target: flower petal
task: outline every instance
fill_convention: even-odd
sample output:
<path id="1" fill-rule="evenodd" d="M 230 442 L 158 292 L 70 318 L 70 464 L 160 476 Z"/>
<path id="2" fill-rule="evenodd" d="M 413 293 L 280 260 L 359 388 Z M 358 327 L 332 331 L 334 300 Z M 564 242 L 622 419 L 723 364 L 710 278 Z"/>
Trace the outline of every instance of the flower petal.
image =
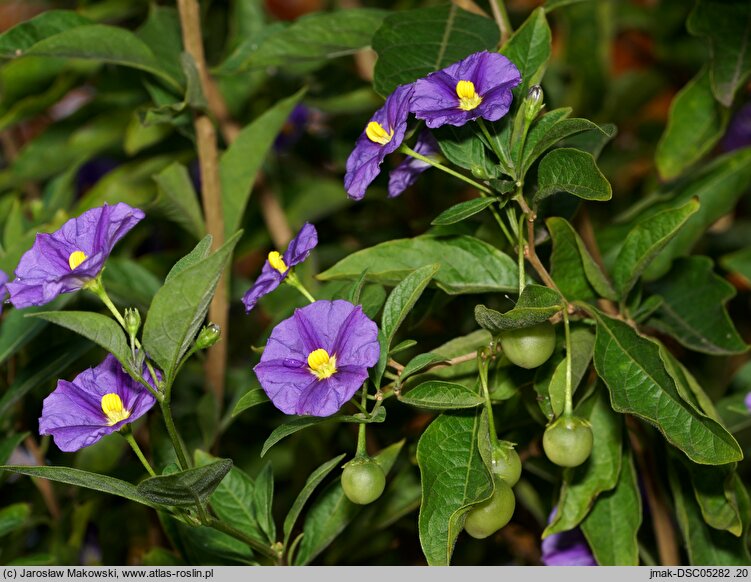
<path id="1" fill-rule="evenodd" d="M 311 224 L 306 222 L 297 235 L 290 243 L 283 257 L 285 263 L 288 267 L 292 267 L 304 261 L 309 255 L 313 248 L 317 247 L 318 237 L 315 227 Z"/>

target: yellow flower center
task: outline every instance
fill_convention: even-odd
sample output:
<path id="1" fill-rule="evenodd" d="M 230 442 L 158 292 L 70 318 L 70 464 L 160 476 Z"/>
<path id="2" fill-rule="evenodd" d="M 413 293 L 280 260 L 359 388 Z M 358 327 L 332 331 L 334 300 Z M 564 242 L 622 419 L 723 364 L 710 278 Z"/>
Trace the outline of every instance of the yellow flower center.
<path id="1" fill-rule="evenodd" d="M 330 356 L 326 350 L 321 348 L 310 353 L 307 360 L 310 372 L 320 380 L 328 378 L 335 374 L 337 372 L 335 355 Z"/>
<path id="2" fill-rule="evenodd" d="M 114 393 L 108 393 L 103 396 L 101 400 L 101 407 L 106 417 L 107 417 L 109 426 L 113 425 L 130 417 L 131 412 L 123 407 L 122 401 L 119 395 Z"/>
<path id="3" fill-rule="evenodd" d="M 75 251 L 69 255 L 69 265 L 71 270 L 75 270 L 78 266 L 88 258 L 86 254 L 81 251 Z"/>
<path id="4" fill-rule="evenodd" d="M 482 97 L 476 92 L 473 82 L 465 80 L 461 80 L 457 83 L 456 90 L 457 95 L 459 98 L 459 108 L 465 111 L 469 111 L 474 109 L 479 106 L 482 101 Z"/>
<path id="5" fill-rule="evenodd" d="M 279 273 L 284 274 L 288 269 L 288 268 L 279 252 L 273 251 L 268 254 L 268 260 L 272 268 L 276 269 Z"/>
<path id="6" fill-rule="evenodd" d="M 391 140 L 394 134 L 393 129 L 387 132 L 378 122 L 372 121 L 368 123 L 366 130 L 366 136 L 373 142 L 382 145 L 388 144 Z"/>

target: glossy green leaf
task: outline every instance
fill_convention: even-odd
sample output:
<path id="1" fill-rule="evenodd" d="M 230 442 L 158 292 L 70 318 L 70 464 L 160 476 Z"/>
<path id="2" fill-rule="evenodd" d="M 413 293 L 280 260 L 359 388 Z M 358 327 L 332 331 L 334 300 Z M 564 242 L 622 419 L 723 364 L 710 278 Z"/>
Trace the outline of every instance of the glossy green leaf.
<path id="1" fill-rule="evenodd" d="M 693 375 L 688 370 L 663 344 L 659 344 L 659 355 L 664 364 L 668 373 L 674 381 L 677 389 L 682 398 L 699 412 L 704 414 L 722 424 L 722 418 L 718 413 L 710 397 L 709 397 Z"/>
<path id="2" fill-rule="evenodd" d="M 495 156 L 486 146 L 474 127 L 470 123 L 462 126 L 445 125 L 435 130 L 433 134 L 436 139 L 443 154 L 450 162 L 462 168 L 469 170 L 477 177 L 484 179 L 498 178 L 501 174 L 502 168 Z M 510 168 L 504 168 L 505 173 L 510 173 Z"/>
<path id="3" fill-rule="evenodd" d="M 31 515 L 31 505 L 27 503 L 16 503 L 0 509 L 0 537 L 19 529 L 25 525 Z"/>
<path id="4" fill-rule="evenodd" d="M 72 485 L 119 496 L 145 505 L 154 507 L 155 505 L 152 501 L 137 491 L 136 486 L 124 481 L 108 476 L 66 467 L 52 466 L 30 466 L 2 465 L 0 469 L 5 471 Z"/>
<path id="5" fill-rule="evenodd" d="M 149 47 L 164 69 L 168 74 L 182 83 L 186 81 L 180 64 L 181 54 L 183 50 L 183 45 L 179 15 L 176 7 L 150 4 L 147 19 L 136 31 L 136 35 Z"/>
<path id="6" fill-rule="evenodd" d="M 613 300 L 618 299 L 610 281 L 592 257 L 580 237 L 571 224 L 561 217 L 550 217 L 545 221 L 553 241 L 553 250 L 551 258 L 551 275 L 562 294 L 571 301 L 576 300 L 593 301 L 595 297 L 593 290 L 602 297 Z"/>
<path id="7" fill-rule="evenodd" d="M 171 544 L 188 563 L 196 565 L 210 564 L 235 565 L 257 564 L 252 560 L 253 555 L 247 544 L 228 535 L 206 526 L 191 527 L 171 517 L 161 510 L 158 514 L 162 528 Z"/>
<path id="8" fill-rule="evenodd" d="M 720 258 L 720 263 L 724 268 L 730 272 L 735 273 L 743 277 L 751 286 L 751 246 L 726 255 Z"/>
<path id="9" fill-rule="evenodd" d="M 430 224 L 439 226 L 454 224 L 462 221 L 475 215 L 494 204 L 498 200 L 492 198 L 479 198 L 459 203 L 449 208 L 438 215 Z"/>
<path id="10" fill-rule="evenodd" d="M 131 353 L 127 343 L 125 333 L 121 326 L 112 318 L 95 312 L 73 311 L 49 311 L 31 314 L 31 316 L 40 318 L 75 332 L 100 346 L 110 353 L 131 373 L 138 373 L 130 367 Z"/>
<path id="11" fill-rule="evenodd" d="M 242 42 L 221 67 L 220 72 L 225 75 L 234 74 L 261 67 L 277 67 L 301 62 L 320 61 L 354 54 L 358 50 L 369 45 L 374 33 L 379 27 L 388 11 L 370 8 L 352 8 L 333 12 L 316 12 L 302 16 L 289 26 L 265 35 L 260 40 L 256 35 Z"/>
<path id="12" fill-rule="evenodd" d="M 498 335 L 506 330 L 530 327 L 548 320 L 552 316 L 559 312 L 563 307 L 562 298 L 555 290 L 535 284 L 529 284 L 523 290 L 514 308 L 504 313 L 493 310 L 481 305 L 475 306 L 475 318 L 479 325 L 494 335 Z"/>
<path id="13" fill-rule="evenodd" d="M 593 395 L 576 408 L 576 415 L 586 419 L 591 423 L 594 436 L 592 454 L 586 462 L 578 467 L 565 469 L 563 475 L 563 481 L 556 514 L 543 533 L 543 537 L 572 529 L 580 524 L 590 511 L 599 495 L 616 487 L 621 469 L 622 455 L 622 419 L 611 409 L 606 391 L 601 388 Z"/>
<path id="14" fill-rule="evenodd" d="M 578 118 L 567 118 L 571 108 L 561 108 L 549 112 L 535 122 L 530 128 L 524 145 L 523 162 L 523 172 L 526 173 L 532 163 L 550 148 L 565 138 L 587 131 L 606 133 L 600 126 L 586 119 Z"/>
<path id="15" fill-rule="evenodd" d="M 566 6 L 583 2 L 589 2 L 593 0 L 545 0 L 544 9 L 545 7 L 546 12 L 550 12 L 558 8 Z"/>
<path id="16" fill-rule="evenodd" d="M 444 413 L 435 419 L 423 433 L 417 446 L 417 459 L 421 474 L 422 498 L 418 523 L 421 547 L 429 565 L 449 565 L 455 542 L 463 526 L 464 518 L 471 505 L 489 498 L 493 491 L 492 479 L 479 453 L 477 436 L 480 424 L 480 415 L 469 413 Z"/>
<path id="17" fill-rule="evenodd" d="M 639 566 L 639 550 L 637 540 L 637 534 L 642 521 L 642 504 L 632 457 L 629 455 L 624 457 L 617 484 L 614 490 L 600 495 L 586 519 L 581 524 L 582 530 L 598 564 L 602 566 Z"/>
<path id="18" fill-rule="evenodd" d="M 372 47 L 378 54 L 374 75 L 374 89 L 385 98 L 399 85 L 409 83 L 460 60 L 473 53 L 484 50 L 491 50 L 498 44 L 499 36 L 498 28 L 492 20 L 465 11 L 453 4 L 398 12 L 386 17 L 372 39 Z"/>
<path id="19" fill-rule="evenodd" d="M 276 527 L 272 512 L 272 507 L 274 495 L 274 481 L 271 463 L 266 463 L 256 477 L 253 495 L 253 506 L 256 519 L 268 542 L 271 543 L 276 543 Z"/>
<path id="20" fill-rule="evenodd" d="M 159 475 L 146 479 L 138 484 L 136 488 L 139 495 L 158 505 L 181 506 L 192 506 L 199 502 L 205 503 L 232 467 L 232 459 L 222 459 L 209 464 L 166 475 Z"/>
<path id="21" fill-rule="evenodd" d="M 734 467 L 730 466 L 715 467 L 703 466 L 687 463 L 685 465 L 690 474 L 695 497 L 705 522 L 712 527 L 719 530 L 726 530 L 737 537 L 741 536 L 743 528 L 736 491 L 736 482 L 739 478 Z"/>
<path id="22" fill-rule="evenodd" d="M 699 412 L 681 398 L 659 355 L 659 348 L 656 342 L 641 336 L 627 324 L 591 309 L 598 322 L 594 358 L 596 370 L 609 388 L 613 407 L 617 411 L 637 416 L 656 426 L 669 442 L 681 450 L 693 461 L 700 464 L 720 465 L 740 460 L 743 456 L 739 445 L 723 426 Z"/>
<path id="23" fill-rule="evenodd" d="M 572 390 L 574 393 L 588 369 L 593 355 L 595 337 L 587 328 L 576 328 L 571 330 L 572 372 Z M 555 416 L 560 416 L 564 410 L 565 402 L 566 376 L 567 365 L 565 357 L 556 367 L 553 373 L 548 387 L 551 409 Z"/>
<path id="24" fill-rule="evenodd" d="M 399 376 L 400 378 L 400 382 L 404 382 L 407 378 L 417 373 L 421 372 L 427 368 L 432 367 L 446 361 L 445 357 L 429 352 L 428 353 L 420 354 L 411 359 L 404 367 Z M 393 349 L 391 353 L 394 353 Z"/>
<path id="25" fill-rule="evenodd" d="M 256 175 L 268 152 L 292 111 L 306 92 L 304 88 L 293 95 L 280 101 L 242 129 L 230 146 L 220 157 L 219 166 L 222 194 L 222 207 L 226 237 L 232 236 L 241 224 L 246 205 L 251 193 Z"/>
<path id="26" fill-rule="evenodd" d="M 344 453 L 322 464 L 309 475 L 302 489 L 293 503 L 284 521 L 283 527 L 284 537 L 284 547 L 288 547 L 288 544 L 292 530 L 304 506 L 320 483 L 339 465 L 346 455 Z"/>
<path id="27" fill-rule="evenodd" d="M 205 226 L 200 205 L 190 177 L 185 166 L 176 161 L 154 177 L 154 178 L 164 199 L 162 206 L 166 215 L 198 239 L 202 238 L 205 234 Z"/>
<path id="28" fill-rule="evenodd" d="M 304 534 L 298 550 L 294 557 L 293 565 L 299 566 L 308 564 L 326 548 L 347 526 L 360 512 L 364 506 L 354 504 L 346 499 L 339 479 L 324 490 L 311 507 L 306 516 L 303 528 Z M 381 450 L 374 458 L 387 476 L 391 470 L 405 442 L 402 440 Z"/>
<path id="29" fill-rule="evenodd" d="M 539 83 L 543 75 L 552 51 L 551 38 L 551 32 L 543 8 L 536 8 L 527 19 L 515 32 L 500 51 L 513 62 L 520 71 L 522 82 L 514 92 L 522 98 L 526 97 L 529 87 Z"/>
<path id="30" fill-rule="evenodd" d="M 353 415 L 338 415 L 327 417 L 320 417 L 306 416 L 294 417 L 274 429 L 264 443 L 260 456 L 263 457 L 268 451 L 273 446 L 283 439 L 303 429 L 319 424 L 329 422 L 338 422 L 364 424 L 384 422 L 386 416 L 386 412 L 385 408 L 381 407 L 374 417 L 366 416 L 361 413 Z"/>
<path id="31" fill-rule="evenodd" d="M 626 298 L 629 292 L 649 264 L 675 235 L 686 222 L 699 208 L 699 200 L 693 199 L 678 208 L 663 211 L 639 222 L 628 234 L 618 255 L 613 271 L 614 286 L 622 298 Z"/>
<path id="32" fill-rule="evenodd" d="M 47 38 L 81 26 L 91 25 L 93 21 L 80 15 L 76 11 L 60 10 L 48 10 L 0 34 L 0 58 L 11 59 L 19 56 L 37 43 Z"/>
<path id="33" fill-rule="evenodd" d="M 602 201 L 609 200 L 612 196 L 612 189 L 609 182 L 598 168 L 592 155 L 577 149 L 569 148 L 558 148 L 545 155 L 538 166 L 538 189 L 535 195 L 536 202 L 558 192 L 567 192 L 585 200 Z"/>
<path id="34" fill-rule="evenodd" d="M 476 238 L 464 235 L 447 237 L 424 235 L 409 239 L 392 240 L 351 254 L 317 277 L 322 280 L 355 279 L 367 268 L 367 280 L 389 285 L 398 284 L 407 274 L 427 265 L 440 264 L 441 268 L 434 277 L 435 284 L 448 294 L 491 292 L 511 292 L 516 290 L 518 285 L 518 273 L 515 261 L 494 247 Z"/>
<path id="35" fill-rule="evenodd" d="M 474 408 L 484 403 L 484 398 L 476 392 L 461 384 L 435 380 L 431 380 L 422 383 L 411 389 L 400 397 L 400 401 L 409 405 L 430 410 L 450 410 L 470 408 Z"/>
<path id="36" fill-rule="evenodd" d="M 210 253 L 213 240 L 212 235 L 205 235 L 196 245 L 192 251 L 177 261 L 170 270 L 165 279 L 165 284 L 169 282 L 179 274 L 187 269 L 196 265 L 208 257 Z"/>
<path id="37" fill-rule="evenodd" d="M 649 325 L 673 337 L 686 347 L 693 350 L 714 355 L 731 355 L 745 352 L 748 348 L 738 333 L 729 316 L 725 306 L 728 300 L 735 296 L 735 287 L 714 273 L 712 260 L 707 257 L 694 256 L 678 259 L 669 273 L 651 286 L 652 291 L 662 297 L 663 301 L 653 317 L 649 321 Z"/>
<path id="38" fill-rule="evenodd" d="M 681 467 L 681 463 L 674 462 L 669 464 L 669 473 L 670 485 L 675 505 L 677 519 L 684 540 L 690 563 L 694 566 L 748 566 L 751 560 L 744 536 L 739 538 L 725 531 L 714 529 L 705 523 L 699 506 L 691 489 L 691 480 L 685 470 Z M 736 482 L 735 487 L 741 515 L 748 515 L 749 509 L 748 495 L 742 484 Z M 745 518 L 744 529 L 748 528 L 748 518 Z"/>
<path id="39" fill-rule="evenodd" d="M 233 417 L 250 408 L 269 401 L 269 399 L 265 392 L 262 388 L 256 388 L 250 390 L 239 399 L 232 412 Z"/>
<path id="40" fill-rule="evenodd" d="M 241 236 L 240 231 L 213 254 L 180 272 L 169 280 L 157 293 L 154 298 L 143 328 L 143 340 L 144 348 L 164 372 L 168 382 L 172 379 L 179 360 L 186 353 L 204 319 L 219 279 L 230 258 L 235 245 Z"/>
<path id="41" fill-rule="evenodd" d="M 723 135 L 728 121 L 728 111 L 720 104 L 715 99 L 710 86 L 710 75 L 707 69 L 703 70 L 676 95 L 671 106 L 667 126 L 657 146 L 655 162 L 662 177 L 667 180 L 675 178 L 709 152 Z"/>
<path id="42" fill-rule="evenodd" d="M 717 100 L 727 107 L 732 106 L 734 97 L 739 87 L 743 85 L 751 73 L 751 4 L 744 2 L 731 2 L 720 0 L 698 0 L 687 22 L 688 31 L 698 36 L 707 37 L 711 53 L 710 68 L 710 75 L 712 90 Z"/>
<path id="43" fill-rule="evenodd" d="M 381 324 L 381 329 L 386 339 L 387 352 L 398 329 L 439 269 L 439 265 L 428 265 L 414 271 L 406 277 L 396 286 L 388 297 L 384 306 Z"/>

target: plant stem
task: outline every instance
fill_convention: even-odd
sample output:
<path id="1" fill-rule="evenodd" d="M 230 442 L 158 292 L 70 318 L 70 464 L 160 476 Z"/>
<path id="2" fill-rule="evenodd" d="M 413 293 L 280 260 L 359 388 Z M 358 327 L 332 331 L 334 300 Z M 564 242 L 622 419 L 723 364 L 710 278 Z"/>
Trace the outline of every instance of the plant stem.
<path id="1" fill-rule="evenodd" d="M 572 361 L 571 344 L 570 329 L 567 306 L 564 306 L 562 311 L 565 335 L 566 359 L 565 401 L 564 406 L 564 416 L 571 416 L 573 410 L 572 401 L 572 393 L 573 389 L 572 382 Z"/>
<path id="2" fill-rule="evenodd" d="M 518 230 L 518 239 L 517 243 L 518 251 L 519 291 L 520 296 L 526 285 L 525 271 L 524 248 L 525 250 L 524 237 L 522 223 L 524 216 L 519 217 Z"/>
<path id="3" fill-rule="evenodd" d="M 302 294 L 310 303 L 314 303 L 316 300 L 305 287 L 296 275 L 296 274 L 290 271 L 284 281 Z"/>
<path id="4" fill-rule="evenodd" d="M 488 385 L 488 371 L 490 360 L 489 349 L 485 348 L 477 352 L 477 357 L 479 373 L 479 377 L 485 400 L 485 406 L 487 413 L 490 438 L 491 445 L 495 445 L 498 440 L 496 431 L 492 406 Z"/>
<path id="5" fill-rule="evenodd" d="M 151 477 L 155 477 L 156 474 L 135 440 L 133 433 L 130 429 L 129 425 L 125 425 L 121 430 L 120 433 L 125 439 L 131 447 L 138 458 Z"/>
<path id="6" fill-rule="evenodd" d="M 481 118 L 477 120 L 480 128 L 483 134 L 487 140 L 491 149 L 501 163 L 509 169 L 512 169 L 511 161 L 498 146 L 492 136 L 483 119 Z"/>
<path id="7" fill-rule="evenodd" d="M 222 211 L 216 128 L 210 118 L 202 112 L 194 112 L 194 124 L 201 177 L 201 193 L 208 234 L 213 236 L 213 250 L 219 248 L 224 242 L 224 220 Z M 183 43 L 185 50 L 195 62 L 204 95 L 216 95 L 210 79 L 204 53 L 200 17 L 200 10 L 197 0 L 176 0 L 181 24 Z M 228 341 L 217 343 L 208 350 L 205 371 L 206 385 L 213 391 L 220 411 L 223 399 Z M 226 338 L 228 333 L 229 310 L 227 274 L 225 269 L 218 282 L 215 294 L 210 304 L 208 317 L 222 329 Z"/>
<path id="8" fill-rule="evenodd" d="M 358 435 L 357 444 L 356 457 L 361 458 L 359 457 L 367 458 L 366 426 L 366 423 L 360 423 L 358 429 Z M 362 388 L 361 404 L 364 409 L 366 409 L 367 403 L 367 384 L 364 384 Z"/>
<path id="9" fill-rule="evenodd" d="M 269 546 L 247 535 L 241 531 L 222 521 L 210 517 L 206 525 L 211 528 L 226 534 L 246 544 L 252 549 L 256 551 L 275 562 L 279 560 L 279 553 Z"/>
<path id="10" fill-rule="evenodd" d="M 183 470 L 190 468 L 190 465 L 181 440 L 179 435 L 176 429 L 169 405 L 169 396 L 166 396 L 164 400 L 160 404 L 168 433 L 179 462 L 180 466 Z"/>
<path id="11" fill-rule="evenodd" d="M 513 32 L 507 12 L 504 0 L 490 0 L 491 9 L 500 31 L 500 45 L 503 46 L 511 36 Z"/>
<path id="12" fill-rule="evenodd" d="M 492 190 L 485 186 L 458 172 L 457 172 L 430 158 L 422 155 L 403 144 L 400 146 L 399 151 L 414 158 L 429 164 L 434 167 L 459 179 L 476 188 L 483 193 L 492 195 Z"/>

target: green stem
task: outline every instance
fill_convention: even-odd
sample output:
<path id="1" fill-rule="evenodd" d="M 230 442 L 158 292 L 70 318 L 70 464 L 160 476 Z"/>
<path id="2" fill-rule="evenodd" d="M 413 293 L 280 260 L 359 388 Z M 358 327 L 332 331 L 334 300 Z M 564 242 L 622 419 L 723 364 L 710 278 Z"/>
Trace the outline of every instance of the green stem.
<path id="1" fill-rule="evenodd" d="M 495 219 L 512 248 L 513 248 L 515 242 L 502 219 L 495 208 L 492 206 L 489 208 Z"/>
<path id="2" fill-rule="evenodd" d="M 513 169 L 511 161 L 499 147 L 491 135 L 489 130 L 483 119 L 481 118 L 477 120 L 480 128 L 483 134 L 487 140 L 491 149 L 502 164 L 509 170 Z"/>
<path id="3" fill-rule="evenodd" d="M 493 194 L 492 190 L 485 186 L 458 172 L 457 172 L 430 158 L 422 155 L 403 144 L 400 146 L 399 151 L 414 158 L 424 162 L 434 167 L 459 179 L 476 188 L 486 194 Z"/>
<path id="4" fill-rule="evenodd" d="M 500 30 L 500 43 L 502 47 L 514 32 L 506 9 L 504 0 L 490 0 L 491 8 Z"/>
<path id="5" fill-rule="evenodd" d="M 487 413 L 491 446 L 497 444 L 498 440 L 494 420 L 492 405 L 488 385 L 488 371 L 490 360 L 490 351 L 487 348 L 478 350 L 477 358 L 480 382 L 485 400 L 485 406 Z"/>
<path id="6" fill-rule="evenodd" d="M 572 362 L 571 343 L 570 330 L 567 307 L 565 305 L 562 311 L 563 317 L 565 335 L 566 353 L 566 375 L 565 394 L 564 415 L 569 416 L 572 414 Z"/>
<path id="7" fill-rule="evenodd" d="M 279 553 L 272 548 L 257 540 L 248 536 L 243 532 L 224 522 L 213 518 L 208 520 L 207 526 L 219 531 L 247 544 L 250 548 L 254 550 L 275 562 L 279 560 Z"/>
<path id="8" fill-rule="evenodd" d="M 519 219 L 517 228 L 518 232 L 518 260 L 519 282 L 519 292 L 520 296 L 526 285 L 525 274 L 525 262 L 524 245 L 525 247 L 524 236 L 523 222 L 526 216 L 522 215 Z"/>
<path id="9" fill-rule="evenodd" d="M 184 470 L 191 468 L 181 440 L 174 423 L 169 405 L 169 394 L 166 394 L 164 400 L 160 404 L 168 433 L 174 449 L 177 455 L 180 466 Z"/>
<path id="10" fill-rule="evenodd" d="M 134 437 L 130 429 L 129 425 L 125 425 L 121 430 L 120 433 L 125 439 L 131 447 L 138 458 L 151 477 L 155 477 L 156 473 L 155 472 L 141 450 Z"/>
<path id="11" fill-rule="evenodd" d="M 358 435 L 356 457 L 360 457 L 367 458 L 366 433 L 366 423 L 361 423 L 358 428 Z M 363 385 L 362 389 L 361 404 L 362 408 L 366 410 L 367 400 L 367 385 Z"/>
<path id="12" fill-rule="evenodd" d="M 314 303 L 316 300 L 304 286 L 294 272 L 289 272 L 286 278 L 285 277 L 285 282 L 300 292 L 310 303 Z"/>

